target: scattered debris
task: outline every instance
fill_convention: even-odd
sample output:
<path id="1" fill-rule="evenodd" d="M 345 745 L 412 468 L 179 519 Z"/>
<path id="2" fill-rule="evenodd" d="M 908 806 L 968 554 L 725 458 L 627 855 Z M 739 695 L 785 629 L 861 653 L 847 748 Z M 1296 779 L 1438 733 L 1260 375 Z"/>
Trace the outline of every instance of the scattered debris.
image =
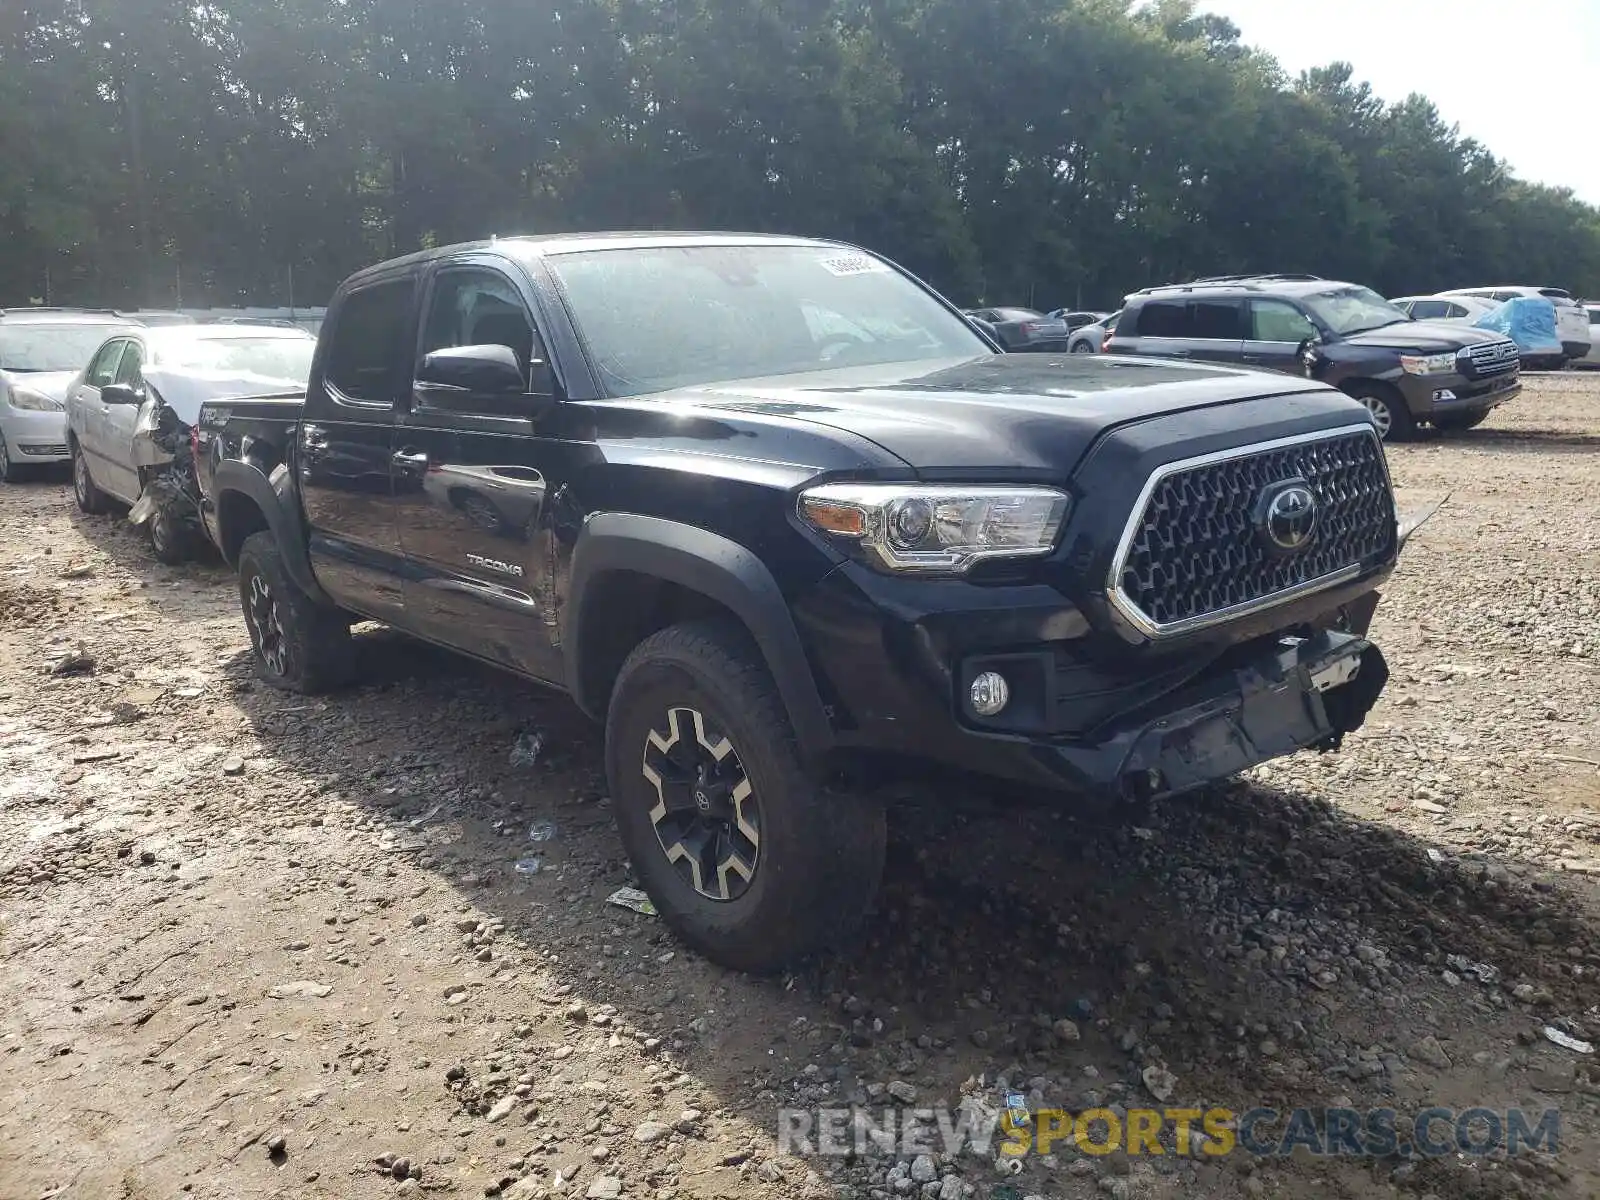
<path id="1" fill-rule="evenodd" d="M 533 822 L 529 829 L 528 838 L 531 842 L 540 843 L 551 841 L 557 837 L 558 828 L 555 822 L 549 819 L 540 819 Z"/>
<path id="2" fill-rule="evenodd" d="M 1159 1101 L 1165 1102 L 1171 1099 L 1177 1085 L 1177 1079 L 1170 1071 L 1160 1066 L 1152 1065 L 1142 1069 L 1141 1078 L 1150 1094 Z"/>
<path id="3" fill-rule="evenodd" d="M 278 999 L 309 998 L 322 998 L 330 995 L 333 989 L 332 985 L 305 980 L 271 986 L 267 994 L 269 998 Z"/>
<path id="4" fill-rule="evenodd" d="M 531 768 L 537 764 L 545 745 L 545 736 L 542 730 L 525 730 L 517 735 L 509 760 L 511 766 Z"/>
<path id="5" fill-rule="evenodd" d="M 1594 1053 L 1595 1047 L 1591 1042 L 1573 1037 L 1552 1026 L 1546 1025 L 1542 1031 L 1545 1038 L 1554 1044 L 1577 1053 L 1586 1055 Z"/>
<path id="6" fill-rule="evenodd" d="M 49 673 L 54 676 L 66 676 L 91 673 L 97 668 L 97 662 L 94 656 L 88 653 L 81 641 L 75 650 L 56 660 L 49 668 Z"/>
<path id="7" fill-rule="evenodd" d="M 617 890 L 607 897 L 606 903 L 627 909 L 645 915 L 654 917 L 658 915 L 657 911 L 647 895 L 639 889 L 624 887 Z"/>

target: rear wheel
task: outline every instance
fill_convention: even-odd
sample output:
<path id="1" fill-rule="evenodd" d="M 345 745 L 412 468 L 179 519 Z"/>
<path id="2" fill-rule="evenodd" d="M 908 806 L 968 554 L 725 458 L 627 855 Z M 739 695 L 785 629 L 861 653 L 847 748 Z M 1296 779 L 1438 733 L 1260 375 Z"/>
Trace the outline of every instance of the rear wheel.
<path id="1" fill-rule="evenodd" d="M 272 687 L 308 694 L 326 691 L 346 683 L 354 675 L 355 651 L 347 620 L 341 612 L 320 605 L 296 585 L 283 562 L 280 549 L 270 532 L 258 532 L 245 539 L 239 555 L 239 582 L 241 602 L 251 640 L 256 674 Z"/>
<path id="2" fill-rule="evenodd" d="M 827 792 L 803 769 L 785 708 L 756 649 L 739 625 L 715 620 L 677 625 L 650 636 L 632 652 L 615 683 L 606 724 L 606 767 L 621 837 L 643 887 L 666 922 L 683 940 L 712 960 L 739 970 L 764 973 L 836 942 L 864 919 L 880 881 L 886 849 L 883 807 L 859 795 Z"/>
<path id="3" fill-rule="evenodd" d="M 91 476 L 87 460 L 79 444 L 74 440 L 71 445 L 71 459 L 75 502 L 81 511 L 88 514 L 103 514 L 109 507 L 108 497 L 96 486 Z"/>
<path id="4" fill-rule="evenodd" d="M 1361 384 L 1351 388 L 1349 394 L 1363 404 L 1371 414 L 1381 440 L 1386 441 L 1404 441 L 1413 436 L 1416 428 L 1415 421 L 1402 396 L 1395 390 L 1376 384 Z"/>

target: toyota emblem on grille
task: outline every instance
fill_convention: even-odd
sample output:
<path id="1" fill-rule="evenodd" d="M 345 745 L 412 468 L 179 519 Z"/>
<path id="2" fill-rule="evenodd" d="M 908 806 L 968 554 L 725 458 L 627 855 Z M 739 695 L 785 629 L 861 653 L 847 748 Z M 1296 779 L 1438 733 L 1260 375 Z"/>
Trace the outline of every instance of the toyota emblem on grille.
<path id="1" fill-rule="evenodd" d="M 1278 482 L 1263 490 L 1256 504 L 1254 518 L 1256 529 L 1269 550 L 1279 554 L 1292 554 L 1305 549 L 1312 541 L 1318 522 L 1317 498 L 1305 479 L 1297 478 Z"/>

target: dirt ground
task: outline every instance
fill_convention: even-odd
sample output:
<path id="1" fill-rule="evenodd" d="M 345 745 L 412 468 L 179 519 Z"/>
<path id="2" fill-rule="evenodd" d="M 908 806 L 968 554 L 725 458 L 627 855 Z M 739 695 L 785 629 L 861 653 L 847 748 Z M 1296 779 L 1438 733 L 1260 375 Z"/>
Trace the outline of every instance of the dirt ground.
<path id="1" fill-rule="evenodd" d="M 1408 549 L 1374 624 L 1394 677 L 1370 723 L 1335 756 L 1298 755 L 1217 792 L 1160 806 L 1139 825 L 899 788 L 888 882 L 863 943 L 785 978 L 753 981 L 711 966 L 677 945 L 654 919 L 605 903 L 629 877 L 604 794 L 598 736 L 566 702 L 376 629 L 361 635 L 366 682 L 330 698 L 284 697 L 253 682 L 233 578 L 220 565 L 163 568 L 121 517 L 81 518 L 62 479 L 0 490 L 0 1200 L 392 1196 L 877 1197 L 1593 1196 L 1600 1192 L 1600 1064 L 1544 1035 L 1600 1036 L 1600 375 L 1531 376 L 1523 396 L 1476 431 L 1390 450 L 1403 507 L 1449 498 Z M 819 1159 L 777 1153 L 777 1108 L 895 1101 L 930 1107 L 1024 1092 L 1036 1107 L 1168 1106 L 1560 1109 L 1557 1154 L 1352 1159 L 1090 1155 L 1064 1145 L 1010 1178 L 988 1157 Z M 536 730 L 544 744 L 535 764 L 513 753 Z"/>

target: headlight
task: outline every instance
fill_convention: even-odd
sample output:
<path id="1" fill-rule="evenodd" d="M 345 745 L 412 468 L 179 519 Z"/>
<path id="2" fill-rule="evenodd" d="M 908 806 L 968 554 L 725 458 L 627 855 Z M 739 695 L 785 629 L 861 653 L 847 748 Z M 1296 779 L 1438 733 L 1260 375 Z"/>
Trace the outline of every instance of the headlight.
<path id="1" fill-rule="evenodd" d="M 1425 375 L 1455 372 L 1457 359 L 1455 352 L 1426 356 L 1400 356 L 1400 362 L 1404 371 L 1416 375 Z"/>
<path id="2" fill-rule="evenodd" d="M 14 408 L 36 411 L 61 411 L 64 407 L 62 403 L 44 394 L 22 386 L 12 386 L 10 394 L 10 403 Z"/>
<path id="3" fill-rule="evenodd" d="M 879 566 L 897 572 L 962 573 L 983 559 L 1036 557 L 1050 552 L 1071 503 L 1067 494 L 1045 487 L 1000 487 L 897 484 L 838 483 L 816 486 L 800 494 L 799 515 L 822 533 L 858 544 Z"/>

